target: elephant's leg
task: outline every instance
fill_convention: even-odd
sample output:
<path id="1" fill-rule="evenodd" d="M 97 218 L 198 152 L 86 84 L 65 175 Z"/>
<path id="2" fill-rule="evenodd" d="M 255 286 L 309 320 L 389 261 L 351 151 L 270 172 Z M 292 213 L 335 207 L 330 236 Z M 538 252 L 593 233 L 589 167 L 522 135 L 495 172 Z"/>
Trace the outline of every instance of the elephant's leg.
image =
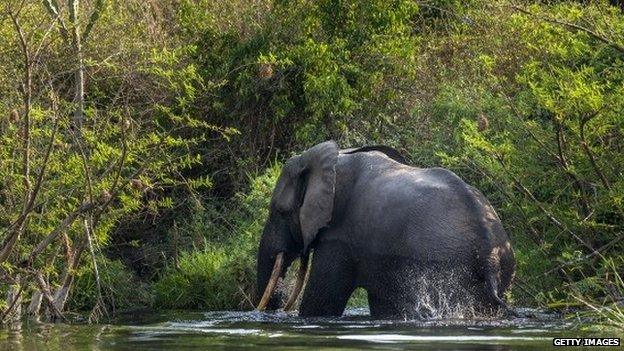
<path id="1" fill-rule="evenodd" d="M 375 257 L 371 257 L 370 264 L 365 265 L 365 270 L 366 274 L 363 285 L 367 292 L 370 311 L 372 317 L 377 319 L 398 318 L 402 317 L 402 309 L 405 305 L 402 292 L 403 290 L 401 284 L 406 279 L 405 274 L 400 274 L 405 270 L 402 262 L 394 258 L 381 255 Z"/>
<path id="2" fill-rule="evenodd" d="M 391 259 L 382 259 L 376 262 L 384 269 L 373 270 L 375 273 L 368 278 L 365 287 L 368 293 L 368 299 L 371 316 L 375 318 L 390 319 L 409 319 L 426 317 L 426 314 L 422 307 L 422 300 L 431 303 L 431 299 L 427 298 L 426 286 L 422 286 L 422 272 L 412 264 L 401 260 Z"/>
<path id="3" fill-rule="evenodd" d="M 368 299 L 371 316 L 378 319 L 404 319 L 412 317 L 415 310 L 414 303 L 405 292 L 405 288 L 399 280 L 391 279 L 386 279 L 387 276 L 377 280 L 367 288 Z M 388 273 L 388 276 L 396 276 L 396 274 Z"/>
<path id="4" fill-rule="evenodd" d="M 345 256 L 346 250 L 342 249 L 339 244 L 329 243 L 323 243 L 317 247 L 314 251 L 310 273 L 299 310 L 299 314 L 303 317 L 324 316 L 339 316 L 343 313 L 349 298 L 355 288 L 355 270 L 349 258 Z"/>
<path id="5" fill-rule="evenodd" d="M 398 304 L 390 298 L 382 293 L 367 291 L 368 295 L 368 300 L 370 311 L 372 317 L 377 319 L 396 318 L 402 318 L 401 310 L 398 308 Z"/>

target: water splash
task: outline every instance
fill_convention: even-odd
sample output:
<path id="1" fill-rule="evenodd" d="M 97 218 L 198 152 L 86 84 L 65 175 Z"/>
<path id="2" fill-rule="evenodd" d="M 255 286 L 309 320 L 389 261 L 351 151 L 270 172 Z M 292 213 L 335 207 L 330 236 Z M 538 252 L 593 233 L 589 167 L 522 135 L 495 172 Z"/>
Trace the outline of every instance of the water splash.
<path id="1" fill-rule="evenodd" d="M 461 270 L 456 269 L 449 271 L 434 271 L 410 270 L 403 278 L 404 283 L 401 287 L 401 299 L 407 303 L 402 308 L 405 319 L 415 318 L 425 320 L 490 318 L 498 318 L 502 316 L 498 312 L 485 309 L 481 301 L 476 297 L 474 292 L 467 289 L 468 274 Z"/>

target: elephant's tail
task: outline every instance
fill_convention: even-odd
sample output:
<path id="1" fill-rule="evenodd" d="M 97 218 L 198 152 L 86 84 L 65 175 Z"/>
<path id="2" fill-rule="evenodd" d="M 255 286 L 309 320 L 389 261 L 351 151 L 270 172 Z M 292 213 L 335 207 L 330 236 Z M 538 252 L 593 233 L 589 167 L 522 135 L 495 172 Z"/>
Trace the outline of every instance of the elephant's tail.
<path id="1" fill-rule="evenodd" d="M 490 273 L 487 279 L 487 292 L 491 300 L 499 307 L 506 309 L 508 309 L 507 305 L 502 299 L 499 295 L 499 285 L 498 280 L 494 274 Z"/>
<path id="2" fill-rule="evenodd" d="M 513 279 L 514 265 L 513 256 L 509 256 L 509 252 L 504 252 L 501 256 L 501 252 L 495 248 L 487 262 L 488 269 L 486 271 L 486 292 L 492 305 L 511 315 L 515 315 L 515 311 L 511 310 L 502 298 L 503 294 L 510 284 Z"/>
<path id="3" fill-rule="evenodd" d="M 501 311 L 508 317 L 521 317 L 516 311 L 508 306 L 502 299 L 499 295 L 498 290 L 499 292 L 497 280 L 494 276 L 490 275 L 490 277 L 487 282 L 488 288 L 488 292 L 492 301 L 494 301 L 494 306 Z"/>

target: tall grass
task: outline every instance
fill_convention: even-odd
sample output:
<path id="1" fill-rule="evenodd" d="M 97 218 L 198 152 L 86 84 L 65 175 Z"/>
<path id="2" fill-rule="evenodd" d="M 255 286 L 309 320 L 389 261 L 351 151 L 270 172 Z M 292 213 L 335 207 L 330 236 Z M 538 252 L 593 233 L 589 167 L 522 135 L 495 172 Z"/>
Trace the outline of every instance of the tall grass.
<path id="1" fill-rule="evenodd" d="M 573 289 L 572 298 L 580 303 L 580 305 L 588 309 L 574 314 L 574 316 L 582 320 L 589 319 L 593 321 L 594 326 L 619 329 L 624 331 L 624 281 L 621 274 L 618 269 L 624 266 L 624 257 L 620 257 L 618 261 L 614 259 L 604 259 L 602 274 L 592 278 L 593 283 L 599 285 L 605 293 L 601 298 L 596 298 L 591 295 L 584 294 L 578 289 Z"/>
<path id="2" fill-rule="evenodd" d="M 221 309 L 244 309 L 253 307 L 251 299 L 254 291 L 256 255 L 258 243 L 268 210 L 271 193 L 279 174 L 281 166 L 277 164 L 257 176 L 250 177 L 250 186 L 248 192 L 237 194 L 232 202 L 216 213 L 217 210 L 200 207 L 196 211 L 212 211 L 201 216 L 204 220 L 188 224 L 179 230 L 184 231 L 201 231 L 206 240 L 203 248 L 195 251 L 182 253 L 177 264 L 171 263 L 154 285 L 155 305 L 161 308 L 186 308 L 216 310 Z"/>
<path id="3" fill-rule="evenodd" d="M 75 276 L 75 284 L 68 301 L 70 310 L 79 311 L 87 311 L 95 308 L 98 301 L 98 294 L 101 294 L 101 298 L 102 308 L 108 313 L 112 314 L 116 311 L 121 310 L 125 310 L 152 305 L 152 299 L 149 290 L 149 284 L 141 281 L 119 260 L 110 260 L 103 256 L 98 256 L 97 262 L 101 287 L 101 291 L 98 291 L 96 277 L 92 263 L 88 263 L 78 269 Z"/>

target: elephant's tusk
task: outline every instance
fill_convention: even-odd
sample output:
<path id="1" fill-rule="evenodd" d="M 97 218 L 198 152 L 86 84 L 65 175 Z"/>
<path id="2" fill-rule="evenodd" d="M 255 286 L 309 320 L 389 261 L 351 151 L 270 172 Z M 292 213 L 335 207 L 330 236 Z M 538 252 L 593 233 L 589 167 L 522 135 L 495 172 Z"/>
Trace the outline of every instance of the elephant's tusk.
<path id="1" fill-rule="evenodd" d="M 271 296 L 276 288 L 277 282 L 281 273 L 283 262 L 283 252 L 279 252 L 276 257 L 273 269 L 270 278 L 269 282 L 268 282 L 262 297 L 257 307 L 257 311 L 263 311 L 265 310 Z"/>
<path id="2" fill-rule="evenodd" d="M 302 289 L 307 271 L 308 265 L 308 256 L 302 256 L 300 262 L 300 264 L 295 285 L 291 294 L 284 308 L 284 311 L 289 311 L 293 308 L 296 301 Z"/>

